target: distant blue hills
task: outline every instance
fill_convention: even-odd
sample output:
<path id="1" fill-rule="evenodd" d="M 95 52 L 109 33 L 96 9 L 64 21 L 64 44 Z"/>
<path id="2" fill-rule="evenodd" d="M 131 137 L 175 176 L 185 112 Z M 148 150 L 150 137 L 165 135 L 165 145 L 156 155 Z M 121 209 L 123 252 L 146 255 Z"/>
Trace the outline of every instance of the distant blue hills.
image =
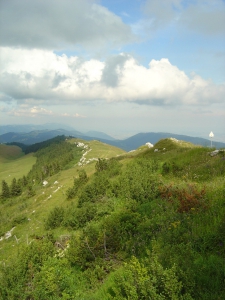
<path id="1" fill-rule="evenodd" d="M 65 128 L 61 129 L 59 124 L 45 124 L 43 125 L 11 125 L 1 126 L 0 131 L 0 143 L 13 143 L 11 142 L 21 143 L 26 145 L 30 145 L 44 141 L 55 137 L 61 135 L 70 136 L 86 140 L 91 140 L 95 139 L 103 142 L 120 148 L 126 151 L 130 151 L 136 149 L 141 146 L 148 142 L 154 144 L 161 139 L 172 137 L 181 140 L 193 143 L 194 144 L 209 147 L 211 146 L 211 141 L 207 139 L 202 138 L 176 134 L 171 133 L 157 132 L 139 133 L 128 138 L 121 140 L 116 139 L 102 132 L 96 131 L 91 131 L 84 133 L 77 131 L 72 128 L 68 126 L 62 126 Z M 225 143 L 213 141 L 213 147 L 218 148 L 225 148 Z"/>

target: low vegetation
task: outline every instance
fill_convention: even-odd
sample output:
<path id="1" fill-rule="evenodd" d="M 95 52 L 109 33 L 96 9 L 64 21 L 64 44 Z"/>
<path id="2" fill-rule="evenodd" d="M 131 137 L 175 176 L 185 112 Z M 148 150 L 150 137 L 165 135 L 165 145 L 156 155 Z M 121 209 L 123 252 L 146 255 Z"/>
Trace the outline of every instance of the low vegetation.
<path id="1" fill-rule="evenodd" d="M 88 300 L 101 299 L 156 299 L 187 300 L 196 299 L 217 300 L 225 298 L 225 166 L 224 150 L 212 157 L 208 154 L 212 149 L 193 146 L 192 144 L 169 139 L 162 140 L 151 149 L 146 146 L 129 153 L 97 141 L 89 142 L 72 139 L 64 139 L 57 142 L 53 141 L 35 152 L 36 162 L 27 175 L 19 179 L 13 179 L 10 185 L 3 179 L 2 184 L 0 230 L 1 241 L 0 248 L 0 294 L 3 299 L 82 299 Z"/>

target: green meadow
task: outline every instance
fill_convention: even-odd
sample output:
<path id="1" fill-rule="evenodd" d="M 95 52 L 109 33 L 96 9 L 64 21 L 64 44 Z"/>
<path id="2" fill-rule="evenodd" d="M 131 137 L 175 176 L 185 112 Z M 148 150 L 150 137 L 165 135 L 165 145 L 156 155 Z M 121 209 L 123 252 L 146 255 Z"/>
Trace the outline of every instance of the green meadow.
<path id="1" fill-rule="evenodd" d="M 1 164 L 5 169 L 5 173 L 0 172 L 2 181 L 7 179 L 9 194 L 2 192 L 0 207 L 0 299 L 83 299 L 87 300 L 108 299 L 130 299 L 189 300 L 194 299 L 221 300 L 225 297 L 225 158 L 222 150 L 215 156 L 209 155 L 213 149 L 198 147 L 188 143 L 171 139 L 160 140 L 152 149 L 145 145 L 129 153 L 98 141 L 69 140 L 54 142 L 34 153 L 23 155 L 19 151 L 7 158 L 3 154 Z M 21 170 L 16 176 L 16 181 L 13 186 L 5 176 L 17 168 Z M 82 143 L 86 146 L 77 147 L 78 142 Z M 20 180 L 25 175 L 26 179 Z"/>
<path id="2" fill-rule="evenodd" d="M 30 170 L 33 164 L 35 164 L 36 158 L 31 154 L 25 156 L 21 149 L 17 146 L 14 146 L 0 145 L 0 181 L 5 180 L 6 180 L 6 182 L 10 184 L 13 178 L 19 179 L 20 178 L 27 174 Z"/>

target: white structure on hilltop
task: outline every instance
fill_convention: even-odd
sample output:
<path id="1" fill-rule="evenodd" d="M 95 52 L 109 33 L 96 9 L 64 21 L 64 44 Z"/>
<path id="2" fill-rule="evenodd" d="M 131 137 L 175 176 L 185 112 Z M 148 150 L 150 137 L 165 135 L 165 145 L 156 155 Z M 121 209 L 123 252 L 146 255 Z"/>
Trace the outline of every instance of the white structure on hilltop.
<path id="1" fill-rule="evenodd" d="M 214 136 L 213 132 L 211 131 L 209 135 L 209 136 L 211 139 L 211 149 L 212 147 L 212 139 Z"/>

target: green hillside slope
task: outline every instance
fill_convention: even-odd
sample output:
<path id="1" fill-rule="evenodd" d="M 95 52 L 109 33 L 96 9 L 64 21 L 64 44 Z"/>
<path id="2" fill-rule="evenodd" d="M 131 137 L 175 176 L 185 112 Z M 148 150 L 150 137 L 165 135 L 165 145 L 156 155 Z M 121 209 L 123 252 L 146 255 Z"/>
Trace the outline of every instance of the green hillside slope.
<path id="1" fill-rule="evenodd" d="M 36 158 L 31 154 L 25 156 L 21 149 L 17 146 L 0 145 L 0 181 L 1 183 L 3 179 L 4 180 L 9 184 L 10 184 L 13 178 L 19 179 L 28 173 L 35 162 Z"/>
<path id="2" fill-rule="evenodd" d="M 211 157 L 209 149 L 195 146 L 189 143 L 169 139 L 161 140 L 152 149 L 145 145 L 129 153 L 115 147 L 96 141 L 87 141 L 75 139 L 68 139 L 57 144 L 53 143 L 35 153 L 36 163 L 24 180 L 17 180 L 15 184 L 22 184 L 19 196 L 15 196 L 13 184 L 9 185 L 9 194 L 2 192 L 0 207 L 0 299 L 97 299 L 187 299 L 224 299 L 225 295 L 224 281 L 225 277 L 225 189 L 225 163 L 224 150 Z"/>
<path id="3" fill-rule="evenodd" d="M 2 144 L 0 144 L 0 162 L 8 162 L 6 161 L 16 159 L 24 155 L 21 148 L 17 146 L 10 146 Z"/>

